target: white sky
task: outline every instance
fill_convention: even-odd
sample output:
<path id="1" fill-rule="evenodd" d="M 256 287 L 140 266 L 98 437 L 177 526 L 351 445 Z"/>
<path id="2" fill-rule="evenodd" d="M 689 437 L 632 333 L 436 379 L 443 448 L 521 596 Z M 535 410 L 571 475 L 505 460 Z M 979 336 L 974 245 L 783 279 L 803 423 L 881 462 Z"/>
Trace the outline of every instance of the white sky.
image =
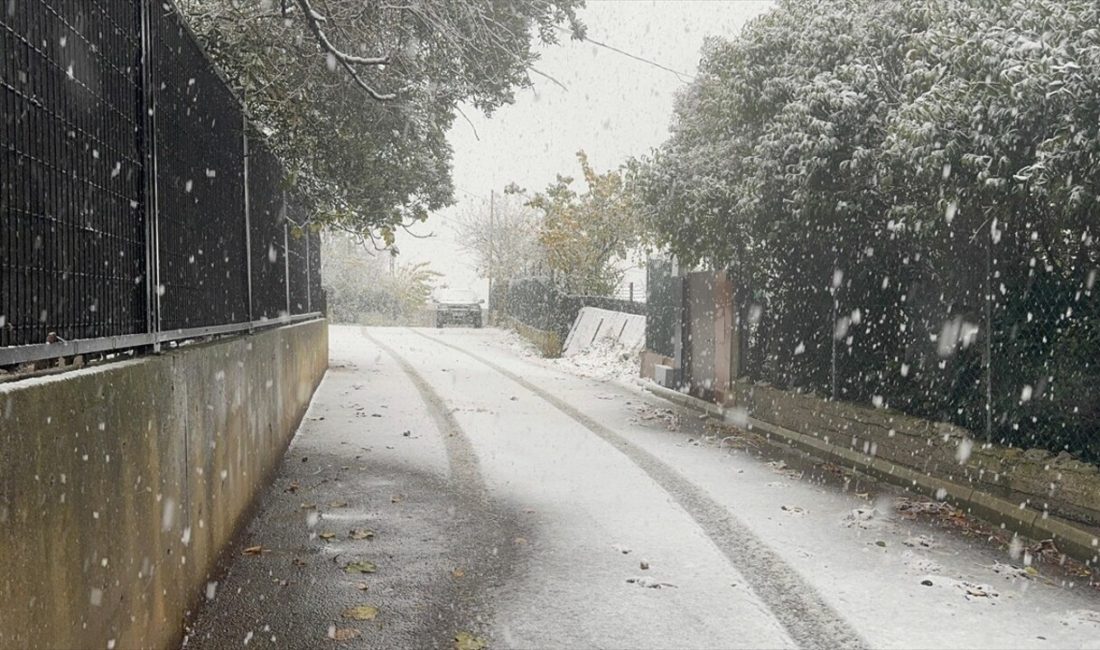
<path id="1" fill-rule="evenodd" d="M 422 234 L 433 233 L 430 239 L 417 239 L 400 232 L 397 241 L 403 265 L 427 260 L 449 286 L 470 288 L 485 296 L 488 283 L 478 277 L 455 240 L 454 225 L 461 215 L 487 202 L 489 193 L 513 181 L 531 191 L 543 190 L 559 173 L 580 176 L 574 153 L 583 148 L 598 171 L 615 167 L 631 156 L 642 154 L 666 140 L 675 92 L 685 83 L 676 75 L 589 43 L 564 40 L 561 45 L 545 49 L 536 68 L 567 86 L 567 90 L 538 75 L 533 75 L 534 88 L 518 92 L 515 104 L 499 109 L 490 119 L 473 110 L 465 110 L 474 127 L 459 117 L 448 137 L 454 149 L 454 177 L 457 205 L 433 216 L 413 231 Z M 746 21 L 770 8 L 770 0 L 659 1 L 590 0 L 580 14 L 591 38 L 690 75 L 695 73 L 703 40 L 708 35 L 734 36 Z"/>

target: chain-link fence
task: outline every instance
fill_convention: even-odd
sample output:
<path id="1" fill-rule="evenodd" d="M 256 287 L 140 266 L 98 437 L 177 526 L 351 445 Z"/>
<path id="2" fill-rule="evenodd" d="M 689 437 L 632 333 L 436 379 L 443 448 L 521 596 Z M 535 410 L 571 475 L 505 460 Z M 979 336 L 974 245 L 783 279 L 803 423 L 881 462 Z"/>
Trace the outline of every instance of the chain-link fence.
<path id="1" fill-rule="evenodd" d="M 1008 230 L 989 221 L 915 238 L 857 232 L 785 241 L 787 255 L 772 266 L 741 275 L 741 330 L 744 347 L 741 370 L 748 379 L 831 398 L 886 407 L 914 415 L 955 423 L 992 442 L 1072 453 L 1089 460 L 1100 460 L 1100 403 L 1093 392 L 1100 381 L 1100 309 L 1093 294 L 1098 252 L 1090 240 L 1069 254 L 1055 254 L 1032 229 Z"/>
<path id="2" fill-rule="evenodd" d="M 309 206 L 288 193 L 283 166 L 249 125 L 238 100 L 171 4 L 152 0 L 97 0 L 93 2 L 30 1 L 6 4 L 0 20 L 0 366 L 79 353 L 143 346 L 192 335 L 249 329 L 265 321 L 310 315 L 323 309 L 318 234 L 308 226 Z"/>

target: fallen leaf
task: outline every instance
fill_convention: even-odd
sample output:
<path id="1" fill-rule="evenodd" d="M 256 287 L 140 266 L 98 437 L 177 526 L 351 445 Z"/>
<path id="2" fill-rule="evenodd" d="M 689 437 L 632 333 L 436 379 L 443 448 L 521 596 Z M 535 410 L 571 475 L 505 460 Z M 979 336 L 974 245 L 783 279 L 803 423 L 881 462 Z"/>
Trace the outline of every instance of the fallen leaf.
<path id="1" fill-rule="evenodd" d="M 466 574 L 463 568 L 456 568 L 452 570 L 452 574 L 454 578 L 460 578 L 465 577 Z"/>
<path id="2" fill-rule="evenodd" d="M 373 573 L 377 570 L 377 566 L 371 562 L 363 560 L 364 561 L 359 561 L 350 563 L 344 567 L 345 572 L 354 574 L 355 573 Z"/>
<path id="3" fill-rule="evenodd" d="M 400 495 L 395 495 L 391 496 L 391 503 L 399 503 L 404 498 Z"/>
<path id="4" fill-rule="evenodd" d="M 300 505 L 300 509 L 308 510 L 312 510 L 317 508 L 316 504 L 312 503 L 303 503 Z"/>
<path id="5" fill-rule="evenodd" d="M 354 620 L 365 621 L 374 620 L 379 612 L 378 608 L 368 605 L 358 605 L 358 606 L 347 608 L 342 613 L 343 617 Z"/>
<path id="6" fill-rule="evenodd" d="M 458 632 L 454 638 L 454 646 L 455 650 L 483 650 L 487 647 L 487 643 L 482 639 L 467 632 Z"/>
<path id="7" fill-rule="evenodd" d="M 671 583 L 661 582 L 645 577 L 638 578 L 627 578 L 626 583 L 635 584 L 642 587 L 654 589 L 669 588 L 677 588 L 677 586 Z"/>
<path id="8" fill-rule="evenodd" d="M 373 539 L 375 535 L 373 531 L 364 529 L 352 529 L 349 533 L 349 538 L 359 540 L 366 539 Z"/>
<path id="9" fill-rule="evenodd" d="M 518 545 L 523 545 L 527 544 L 527 540 L 522 537 L 518 537 L 514 539 L 514 543 Z"/>
<path id="10" fill-rule="evenodd" d="M 335 641 L 346 641 L 358 637 L 360 633 L 359 630 L 352 628 L 338 628 L 333 630 L 332 630 L 328 638 Z"/>
<path id="11" fill-rule="evenodd" d="M 335 508 L 346 507 L 349 503 L 346 501 L 332 501 L 327 505 L 331 508 Z"/>
<path id="12" fill-rule="evenodd" d="M 363 582 L 360 582 L 356 584 L 356 588 L 361 591 L 367 591 L 369 587 L 367 583 Z"/>
<path id="13" fill-rule="evenodd" d="M 323 540 L 330 540 L 336 538 L 336 533 L 330 531 L 326 531 L 319 534 L 319 537 Z"/>
<path id="14" fill-rule="evenodd" d="M 883 547 L 884 549 L 887 545 L 888 544 L 884 541 L 879 540 L 875 542 L 876 546 Z"/>
<path id="15" fill-rule="evenodd" d="M 263 549 L 262 545 L 256 545 L 248 547 L 243 550 L 243 554 L 248 555 L 259 555 L 267 549 Z"/>

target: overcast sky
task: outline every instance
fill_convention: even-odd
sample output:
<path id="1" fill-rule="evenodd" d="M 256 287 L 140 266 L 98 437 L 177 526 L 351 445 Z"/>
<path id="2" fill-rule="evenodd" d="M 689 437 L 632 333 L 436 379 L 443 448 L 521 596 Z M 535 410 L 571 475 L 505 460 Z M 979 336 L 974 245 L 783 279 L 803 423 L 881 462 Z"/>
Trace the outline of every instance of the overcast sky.
<path id="1" fill-rule="evenodd" d="M 471 288 L 484 296 L 487 282 L 478 278 L 455 241 L 454 228 L 461 215 L 487 203 L 489 193 L 513 181 L 532 191 L 542 190 L 560 173 L 579 176 L 575 153 L 583 148 L 598 171 L 617 166 L 629 157 L 645 153 L 666 139 L 674 95 L 687 79 L 588 42 L 570 42 L 566 34 L 561 45 L 544 49 L 537 68 L 566 86 L 562 88 L 546 78 L 534 75 L 534 87 L 517 93 L 516 104 L 502 108 L 489 119 L 473 110 L 465 110 L 473 126 L 460 117 L 448 137 L 454 149 L 454 175 L 457 205 L 433 216 L 414 232 L 434 235 L 429 239 L 416 239 L 403 233 L 398 236 L 401 264 L 429 261 L 450 286 Z M 580 16 L 588 28 L 588 37 L 691 76 L 697 68 L 700 48 L 706 35 L 734 36 L 745 22 L 770 8 L 771 1 L 656 1 L 590 0 Z"/>

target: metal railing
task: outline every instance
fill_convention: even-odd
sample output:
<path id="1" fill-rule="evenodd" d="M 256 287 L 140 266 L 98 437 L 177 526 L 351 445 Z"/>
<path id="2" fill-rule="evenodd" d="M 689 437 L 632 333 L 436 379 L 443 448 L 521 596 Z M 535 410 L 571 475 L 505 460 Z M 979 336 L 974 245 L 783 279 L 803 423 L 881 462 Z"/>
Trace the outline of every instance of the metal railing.
<path id="1" fill-rule="evenodd" d="M 311 317 L 324 311 L 318 234 L 308 227 L 308 207 L 290 192 L 282 165 L 251 126 L 239 101 L 171 4 L 150 0 L 89 0 L 85 2 L 32 0 L 6 5 L 0 19 L 0 367 L 78 354 L 157 346 L 166 341 L 234 332 Z"/>

